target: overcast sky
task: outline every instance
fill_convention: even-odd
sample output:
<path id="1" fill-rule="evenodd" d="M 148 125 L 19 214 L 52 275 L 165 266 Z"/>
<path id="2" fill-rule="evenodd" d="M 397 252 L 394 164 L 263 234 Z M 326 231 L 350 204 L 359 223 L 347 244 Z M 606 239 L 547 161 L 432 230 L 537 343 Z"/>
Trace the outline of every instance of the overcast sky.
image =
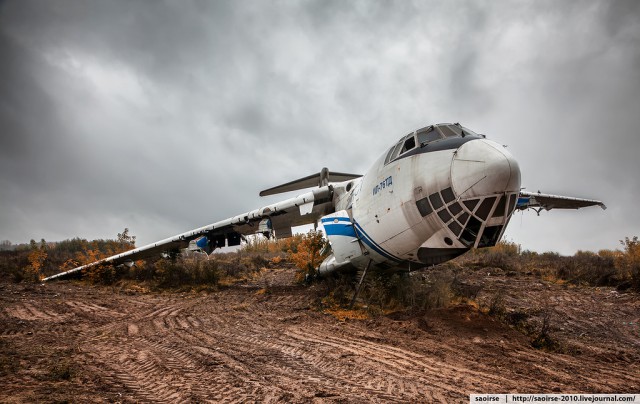
<path id="1" fill-rule="evenodd" d="M 330 170 L 361 173 L 400 136 L 431 123 L 458 122 L 507 146 L 521 164 L 522 184 L 527 190 L 604 200 L 609 208 L 515 214 L 505 236 L 526 249 L 572 254 L 577 250 L 618 249 L 618 239 L 640 234 L 640 14 L 640 1 L 324 1 L 43 1 L 0 1 L 0 238 L 19 243 L 30 239 L 113 238 L 127 226 L 142 245 L 265 205 L 282 197 L 259 198 L 259 190 L 317 172 L 326 165 Z"/>

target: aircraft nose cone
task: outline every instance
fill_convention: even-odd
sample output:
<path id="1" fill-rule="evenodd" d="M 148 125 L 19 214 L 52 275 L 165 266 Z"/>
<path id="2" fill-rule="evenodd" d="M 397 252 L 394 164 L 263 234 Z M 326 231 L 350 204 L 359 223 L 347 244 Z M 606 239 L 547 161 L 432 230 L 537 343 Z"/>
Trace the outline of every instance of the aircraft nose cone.
<path id="1" fill-rule="evenodd" d="M 497 143 L 484 139 L 478 139 L 463 144 L 456 152 L 452 160 L 451 175 L 453 189 L 458 196 L 464 198 L 488 195 L 507 192 L 516 192 L 520 190 L 520 170 L 517 162 L 511 154 L 505 147 Z"/>

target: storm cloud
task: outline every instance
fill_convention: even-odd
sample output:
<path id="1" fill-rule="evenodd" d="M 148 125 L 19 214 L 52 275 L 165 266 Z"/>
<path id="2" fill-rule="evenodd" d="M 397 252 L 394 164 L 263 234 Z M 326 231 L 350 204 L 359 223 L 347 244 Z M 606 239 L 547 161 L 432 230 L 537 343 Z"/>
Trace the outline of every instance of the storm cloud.
<path id="1" fill-rule="evenodd" d="M 458 122 L 508 146 L 519 162 L 526 190 L 602 199 L 610 209 L 591 208 L 578 211 L 515 214 L 505 237 L 531 250 L 569 252 L 617 247 L 619 238 L 640 234 L 639 188 L 640 114 L 640 1 L 376 1 L 52 1 L 0 1 L 0 238 L 17 243 L 34 239 L 111 238 L 128 226 L 141 245 L 258 207 L 283 196 L 260 199 L 259 190 L 317 172 L 324 166 L 336 171 L 362 172 L 400 136 L 431 123 Z"/>

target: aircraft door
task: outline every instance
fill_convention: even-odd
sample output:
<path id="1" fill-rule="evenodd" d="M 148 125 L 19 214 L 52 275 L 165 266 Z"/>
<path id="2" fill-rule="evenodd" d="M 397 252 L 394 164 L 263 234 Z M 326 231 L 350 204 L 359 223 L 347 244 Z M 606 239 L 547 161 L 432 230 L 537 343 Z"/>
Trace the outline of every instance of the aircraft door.
<path id="1" fill-rule="evenodd" d="M 339 264 L 351 261 L 354 258 L 361 256 L 363 252 L 353 224 L 346 210 L 342 210 L 322 217 L 321 221 L 328 239 L 331 245 L 336 262 Z"/>

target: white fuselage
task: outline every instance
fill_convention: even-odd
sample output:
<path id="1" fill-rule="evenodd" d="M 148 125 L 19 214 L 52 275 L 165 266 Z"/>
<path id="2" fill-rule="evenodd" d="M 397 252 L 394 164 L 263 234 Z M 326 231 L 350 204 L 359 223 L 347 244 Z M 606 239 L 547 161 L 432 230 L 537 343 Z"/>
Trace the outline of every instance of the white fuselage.
<path id="1" fill-rule="evenodd" d="M 500 239 L 514 209 L 520 186 L 520 170 L 513 156 L 500 144 L 478 137 L 445 140 L 436 147 L 417 147 L 414 152 L 385 163 L 386 153 L 379 158 L 362 178 L 334 185 L 336 211 L 347 211 L 364 254 L 350 258 L 349 263 L 360 268 L 365 267 L 370 260 L 379 266 L 412 269 L 440 263 L 456 257 L 471 248 L 492 246 Z"/>

